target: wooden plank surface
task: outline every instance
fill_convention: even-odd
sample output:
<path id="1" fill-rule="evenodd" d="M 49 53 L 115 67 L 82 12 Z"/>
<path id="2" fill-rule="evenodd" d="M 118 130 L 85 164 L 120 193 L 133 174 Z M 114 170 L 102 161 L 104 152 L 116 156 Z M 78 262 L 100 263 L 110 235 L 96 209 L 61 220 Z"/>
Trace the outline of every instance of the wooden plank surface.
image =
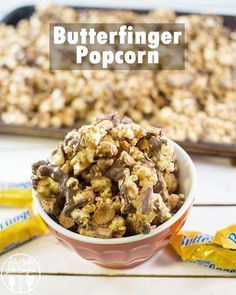
<path id="1" fill-rule="evenodd" d="M 53 295 L 76 294 L 103 295 L 106 294 L 117 295 L 126 294 L 129 292 L 133 292 L 130 294 L 141 295 L 150 295 L 163 293 L 164 294 L 183 294 L 200 295 L 198 294 L 211 295 L 220 294 L 235 295 L 236 283 L 236 279 L 218 278 L 207 278 L 209 279 L 199 278 L 190 279 L 182 278 L 139 278 L 119 277 L 115 278 L 101 277 L 75 277 L 45 276 L 41 276 L 39 285 L 32 291 L 28 294 L 38 295 L 47 294 Z M 12 295 L 13 293 L 9 291 L 3 286 L 0 285 L 0 293 L 6 295 Z"/>
<path id="2" fill-rule="evenodd" d="M 56 146 L 59 140 L 26 137 L 12 136 L 4 136 L 0 135 L 0 158 L 1 162 L 0 169 L 0 181 L 25 181 L 30 179 L 31 169 L 31 164 L 41 159 L 46 159 Z M 219 204 L 223 205 L 232 204 L 236 204 L 236 187 L 234 183 L 236 178 L 236 167 L 231 166 L 229 159 L 223 158 L 196 156 L 191 155 L 197 171 L 198 181 L 198 185 L 195 204 Z"/>
<path id="3" fill-rule="evenodd" d="M 222 275 L 231 277 L 236 275 L 233 274 L 210 270 L 206 267 L 201 266 L 191 263 L 181 261 L 170 246 L 156 253 L 151 259 L 139 266 L 131 269 L 119 270 L 106 269 L 83 259 L 73 252 L 65 248 L 50 234 L 48 234 L 0 256 L 0 267 L 7 258 L 12 255 L 18 253 L 27 253 L 34 257 L 40 265 L 42 273 L 81 274 L 85 274 L 90 275 L 94 274 L 101 275 L 114 275 L 112 274 L 129 275 L 170 276 L 211 276 L 221 277 Z M 236 206 L 224 207 L 216 207 L 194 207 L 191 212 L 189 217 L 184 227 L 187 230 L 196 230 L 210 234 L 214 234 L 216 230 L 220 229 L 236 222 L 235 218 Z M 11 214 L 15 214 L 16 210 L 12 211 L 9 209 L 1 210 L 2 218 Z M 58 258 L 60 262 L 58 265 Z"/>
<path id="4" fill-rule="evenodd" d="M 9 256 L 18 253 L 26 253 L 32 256 L 39 262 L 42 273 L 40 283 L 36 289 L 30 293 L 35 294 L 59 294 L 65 286 L 70 286 L 69 290 L 79 287 L 81 291 L 99 294 L 100 290 L 110 283 L 104 294 L 118 294 L 126 292 L 127 288 L 131 288 L 135 293 L 139 292 L 152 293 L 155 288 L 162 288 L 166 294 L 171 294 L 175 291 L 192 294 L 200 292 L 204 294 L 221 294 L 218 286 L 227 285 L 227 294 L 232 294 L 235 287 L 235 275 L 213 270 L 191 263 L 181 261 L 171 247 L 167 247 L 153 256 L 150 260 L 135 268 L 126 270 L 114 270 L 103 268 L 81 258 L 75 253 L 64 248 L 52 235 L 48 234 L 0 256 L 0 267 Z M 185 229 L 202 231 L 213 234 L 216 230 L 235 222 L 236 202 L 236 188 L 234 184 L 236 173 L 236 168 L 231 166 L 228 159 L 211 157 L 191 156 L 196 166 L 199 181 L 195 204 L 185 225 Z M 59 141 L 51 139 L 35 139 L 27 137 L 9 136 L 0 136 L 0 181 L 23 181 L 29 179 L 31 163 L 35 161 L 46 158 Z M 1 208 L 0 213 L 0 219 L 17 213 L 20 209 Z M 6 288 L 0 284 L 0 294 L 8 294 Z"/>
<path id="5" fill-rule="evenodd" d="M 212 156 L 223 157 L 236 158 L 236 143 L 231 144 L 204 142 L 176 141 L 181 146 L 188 152 L 196 154 Z M 73 127 L 69 128 L 45 128 L 21 126 L 8 125 L 4 124 L 0 120 L 0 134 L 4 134 L 23 135 L 27 136 L 47 138 L 62 139 L 69 131 L 73 129 Z"/>

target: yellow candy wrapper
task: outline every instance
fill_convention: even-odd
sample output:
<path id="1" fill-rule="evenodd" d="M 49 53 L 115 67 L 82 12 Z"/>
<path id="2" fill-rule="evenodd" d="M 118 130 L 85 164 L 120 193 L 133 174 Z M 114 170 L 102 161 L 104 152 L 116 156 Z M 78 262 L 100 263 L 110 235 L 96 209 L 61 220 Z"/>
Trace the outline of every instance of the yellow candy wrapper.
<path id="1" fill-rule="evenodd" d="M 213 242 L 220 245 L 225 248 L 232 249 L 236 250 L 236 224 L 234 224 L 221 230 L 217 232 L 214 238 Z"/>
<path id="2" fill-rule="evenodd" d="M 215 236 L 213 236 L 199 232 L 189 231 L 182 231 L 173 237 L 171 241 L 171 245 L 184 261 L 189 261 L 206 266 L 212 269 L 221 270 L 232 273 L 236 273 L 236 224 L 234 224 L 217 232 Z"/>
<path id="3" fill-rule="evenodd" d="M 4 253 L 26 242 L 31 240 L 36 237 L 45 233 L 48 231 L 47 227 L 39 215 L 34 212 L 30 210 L 25 210 L 15 216 L 6 219 L 0 222 L 0 254 Z"/>
<path id="4" fill-rule="evenodd" d="M 27 206 L 31 201 L 32 203 L 32 186 L 31 182 L 22 182 L 20 183 L 0 183 L 0 206 L 4 206 L 23 207 L 27 207 Z"/>

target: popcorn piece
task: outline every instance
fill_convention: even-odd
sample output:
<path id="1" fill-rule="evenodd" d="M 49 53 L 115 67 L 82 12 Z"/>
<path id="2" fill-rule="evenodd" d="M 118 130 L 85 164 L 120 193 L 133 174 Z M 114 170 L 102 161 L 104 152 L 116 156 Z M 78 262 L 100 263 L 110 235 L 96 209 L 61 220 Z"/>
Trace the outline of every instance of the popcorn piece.
<path id="1" fill-rule="evenodd" d="M 74 220 L 70 217 L 65 216 L 63 212 L 61 212 L 58 218 L 59 223 L 64 227 L 67 228 L 71 228 L 74 224 Z"/>
<path id="2" fill-rule="evenodd" d="M 109 222 L 114 219 L 115 213 L 115 212 L 111 205 L 104 203 L 100 203 L 102 204 L 99 204 L 95 212 L 94 211 L 93 219 L 94 223 L 99 225 L 108 223 Z"/>

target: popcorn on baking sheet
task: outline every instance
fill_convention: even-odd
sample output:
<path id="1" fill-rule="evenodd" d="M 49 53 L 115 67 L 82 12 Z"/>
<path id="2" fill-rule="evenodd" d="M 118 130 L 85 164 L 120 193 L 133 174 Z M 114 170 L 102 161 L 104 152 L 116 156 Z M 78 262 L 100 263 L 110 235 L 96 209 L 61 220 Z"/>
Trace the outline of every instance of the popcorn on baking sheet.
<path id="1" fill-rule="evenodd" d="M 100 114 L 108 114 L 118 110 L 121 117 L 128 116 L 135 122 L 145 126 L 150 125 L 161 126 L 167 135 L 174 140 L 206 141 L 232 143 L 236 143 L 236 82 L 236 32 L 232 32 L 223 25 L 223 18 L 218 16 L 204 15 L 193 15 L 177 16 L 171 11 L 152 11 L 144 14 L 128 11 L 77 10 L 60 6 L 40 5 L 29 19 L 21 20 L 16 27 L 0 24 L 0 38 L 5 41 L 0 44 L 0 119 L 6 124 L 11 124 L 44 127 L 78 127 L 85 123 L 91 123 L 94 117 Z M 118 22 L 122 23 L 143 22 L 149 23 L 168 22 L 185 23 L 186 29 L 186 58 L 184 71 L 133 71 L 129 70 L 119 71 L 49 71 L 48 47 L 49 43 L 48 28 L 50 22 L 58 23 L 63 22 L 113 23 Z M 80 167 L 74 167 L 78 173 L 87 167 L 92 159 L 84 159 Z M 107 140 L 100 146 L 113 146 L 112 154 L 117 152 L 111 141 Z M 133 137 L 132 133 L 126 129 L 127 137 Z"/>

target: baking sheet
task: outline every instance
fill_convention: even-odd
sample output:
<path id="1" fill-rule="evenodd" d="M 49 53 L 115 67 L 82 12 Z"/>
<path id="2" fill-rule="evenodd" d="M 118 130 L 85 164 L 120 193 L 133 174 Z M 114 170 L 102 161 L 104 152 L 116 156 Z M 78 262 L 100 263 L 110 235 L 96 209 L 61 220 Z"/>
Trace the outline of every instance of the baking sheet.
<path id="1" fill-rule="evenodd" d="M 193 153 L 204 155 L 224 156 L 229 157 L 236 157 L 236 144 L 226 144 L 207 142 L 195 142 L 183 141 L 178 143 L 187 151 Z M 51 128 L 53 127 L 46 128 L 42 128 L 33 126 L 9 125 L 0 122 L 0 133 L 13 134 L 34 136 L 41 137 L 46 137 L 62 139 L 66 133 L 73 128 Z M 16 9 L 11 12 L 2 19 L 2 23 L 3 22 L 10 25 L 16 25 L 21 19 L 25 19 L 30 17 L 33 13 L 35 9 L 34 6 L 24 6 Z M 236 29 L 236 16 L 221 15 L 224 19 L 224 25 L 232 29 Z M 134 10 L 135 12 L 142 13 L 146 13 L 149 11 L 139 10 Z M 178 15 L 187 15 L 192 13 L 177 12 Z M 91 7 L 87 8 L 73 7 L 79 9 L 91 9 Z M 92 9 L 100 9 L 95 7 Z M 109 10 L 115 10 L 110 8 L 109 8 Z"/>

